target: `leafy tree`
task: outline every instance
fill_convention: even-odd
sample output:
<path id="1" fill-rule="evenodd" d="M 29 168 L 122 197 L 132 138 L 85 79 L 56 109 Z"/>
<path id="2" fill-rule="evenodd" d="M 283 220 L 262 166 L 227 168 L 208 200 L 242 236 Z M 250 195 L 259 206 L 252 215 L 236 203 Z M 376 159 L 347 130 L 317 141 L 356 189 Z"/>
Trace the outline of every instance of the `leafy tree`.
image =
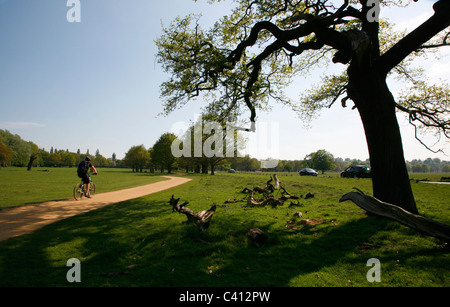
<path id="1" fill-rule="evenodd" d="M 64 166 L 68 166 L 70 167 L 75 166 L 77 161 L 75 153 L 68 152 L 66 151 L 67 152 L 62 152 L 60 153 L 61 161 L 61 165 Z"/>
<path id="2" fill-rule="evenodd" d="M 148 164 L 150 160 L 150 156 L 149 152 L 145 149 L 144 145 L 140 145 L 138 146 L 134 146 L 129 149 L 125 156 L 124 160 L 124 164 L 132 168 L 133 171 L 139 172 L 137 171 L 142 172 L 143 170 Z"/>
<path id="3" fill-rule="evenodd" d="M 95 155 L 93 162 L 96 165 L 102 167 L 108 166 L 108 160 L 100 154 L 99 149 L 97 149 Z"/>
<path id="4" fill-rule="evenodd" d="M 442 166 L 441 171 L 443 172 L 450 173 L 450 164 L 446 164 Z"/>
<path id="5" fill-rule="evenodd" d="M 165 114 L 169 113 L 204 92 L 210 102 L 205 110 L 218 118 L 237 117 L 248 108 L 251 123 L 256 120 L 256 110 L 267 109 L 270 101 L 276 101 L 287 105 L 304 117 L 309 117 L 322 108 L 330 106 L 340 98 L 343 106 L 352 101 L 361 118 L 365 131 L 373 174 L 373 193 L 376 198 L 399 206 L 413 213 L 417 212 L 403 153 L 402 141 L 396 115 L 397 110 L 405 112 L 414 125 L 433 129 L 447 137 L 449 123 L 447 118 L 449 89 L 447 85 L 429 85 L 420 79 L 419 71 L 411 69 L 410 64 L 414 57 L 440 46 L 448 45 L 448 34 L 443 30 L 450 25 L 450 1 L 440 0 L 433 5 L 435 14 L 407 35 L 393 33 L 387 23 L 379 20 L 376 5 L 381 2 L 381 6 L 402 5 L 401 1 L 344 0 L 340 1 L 316 0 L 291 1 L 279 0 L 263 0 L 259 1 L 235 0 L 233 11 L 207 30 L 202 29 L 196 16 L 179 17 L 163 30 L 163 34 L 157 41 L 159 62 L 172 77 L 161 85 L 161 94 L 165 99 Z M 311 69 L 332 63 L 344 64 L 347 70 L 341 74 L 324 77 L 322 84 L 303 94 L 300 104 L 286 97 L 283 90 L 292 80 L 294 76 L 308 73 Z M 385 81 L 392 73 L 413 84 L 399 100 L 395 100 Z M 433 87 L 433 95 L 428 100 L 427 89 Z"/>
<path id="6" fill-rule="evenodd" d="M 99 154 L 98 156 L 95 156 L 94 161 L 93 161 L 96 166 L 103 167 L 109 166 L 108 161 L 106 158 Z"/>
<path id="7" fill-rule="evenodd" d="M 256 158 L 252 158 L 248 155 L 243 156 L 245 157 L 237 157 L 231 158 L 231 168 L 241 171 L 255 171 L 260 169 L 260 160 L 259 162 Z"/>
<path id="8" fill-rule="evenodd" d="M 198 121 L 188 129 L 182 137 L 176 139 L 172 146 L 177 151 L 176 156 L 180 155 L 179 166 L 188 167 L 194 166 L 197 170 L 202 169 L 202 173 L 208 173 L 208 167 L 211 171 L 211 175 L 215 175 L 215 168 L 228 164 L 227 156 L 230 152 L 235 153 L 240 146 L 240 141 L 236 130 L 233 131 L 234 135 L 226 135 L 232 131 L 228 131 L 225 135 L 226 127 L 226 123 L 222 124 L 218 122 L 208 121 L 209 117 L 202 117 L 202 122 Z M 201 153 L 197 151 L 201 148 Z"/>
<path id="9" fill-rule="evenodd" d="M 156 142 L 153 147 L 150 154 L 152 162 L 157 165 L 161 168 L 161 172 L 164 172 L 164 169 L 167 169 L 168 173 L 171 173 L 173 165 L 176 161 L 176 159 L 172 154 L 171 150 L 171 146 L 176 137 L 173 133 L 164 133 Z"/>
<path id="10" fill-rule="evenodd" d="M 4 144 L 0 138 L 0 167 L 8 165 L 8 164 L 11 159 L 13 155 L 13 151 Z"/>
<path id="11" fill-rule="evenodd" d="M 109 160 L 108 158 L 109 164 L 112 167 L 116 167 L 117 161 L 117 157 L 115 153 L 113 153 L 111 158 Z"/>
<path id="12" fill-rule="evenodd" d="M 306 163 L 311 167 L 322 171 L 322 175 L 326 170 L 331 170 L 335 168 L 336 167 L 335 162 L 333 155 L 325 150 L 319 150 L 316 152 L 314 152 L 310 154 L 305 157 Z"/>
<path id="13" fill-rule="evenodd" d="M 0 129 L 0 138 L 2 138 L 2 142 L 12 151 L 12 156 L 10 159 L 10 164 L 14 166 L 25 166 L 29 163 L 31 155 L 37 154 L 39 150 L 37 145 L 32 142 L 28 142 L 24 140 L 18 135 L 14 135 L 8 131 Z"/>
<path id="14" fill-rule="evenodd" d="M 54 167 L 61 166 L 61 161 L 62 163 L 61 156 L 61 155 L 55 152 L 49 155 L 48 165 Z"/>

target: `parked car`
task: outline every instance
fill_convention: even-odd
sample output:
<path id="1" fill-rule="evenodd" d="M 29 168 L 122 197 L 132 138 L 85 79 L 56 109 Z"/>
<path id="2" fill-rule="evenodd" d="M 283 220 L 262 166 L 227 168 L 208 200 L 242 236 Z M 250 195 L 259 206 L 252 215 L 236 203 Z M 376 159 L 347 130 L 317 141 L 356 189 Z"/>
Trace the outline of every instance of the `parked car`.
<path id="1" fill-rule="evenodd" d="M 302 176 L 316 176 L 319 174 L 316 171 L 310 168 L 303 168 L 305 169 L 301 169 L 299 173 L 301 177 Z"/>
<path id="2" fill-rule="evenodd" d="M 355 166 L 351 166 L 347 167 L 344 171 L 341 172 L 341 177 L 362 178 L 371 178 L 371 171 L 370 167 L 363 165 L 357 165 Z"/>
<path id="3" fill-rule="evenodd" d="M 235 170 L 234 169 L 230 169 L 229 168 L 228 173 L 235 173 Z"/>

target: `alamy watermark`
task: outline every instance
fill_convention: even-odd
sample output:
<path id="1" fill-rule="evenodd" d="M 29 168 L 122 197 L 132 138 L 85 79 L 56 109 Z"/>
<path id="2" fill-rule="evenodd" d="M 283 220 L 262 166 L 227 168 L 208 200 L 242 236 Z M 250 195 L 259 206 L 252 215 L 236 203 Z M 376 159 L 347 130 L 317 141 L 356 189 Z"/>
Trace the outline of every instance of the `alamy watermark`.
<path id="1" fill-rule="evenodd" d="M 379 259 L 375 258 L 370 258 L 369 260 L 368 258 L 367 265 L 369 267 L 371 267 L 371 269 L 369 269 L 366 275 L 366 278 L 368 282 L 381 282 L 381 264 Z"/>
<path id="2" fill-rule="evenodd" d="M 71 267 L 68 271 L 66 275 L 66 277 L 67 281 L 71 283 L 76 282 L 81 282 L 81 263 L 79 259 L 75 258 L 71 258 L 67 261 L 66 265 L 67 267 Z"/>
<path id="3" fill-rule="evenodd" d="M 380 7 L 380 1 L 378 0 L 368 0 L 366 4 L 370 8 L 367 13 L 366 17 L 369 22 L 377 22 L 379 21 Z"/>
<path id="4" fill-rule="evenodd" d="M 67 11 L 66 17 L 67 21 L 71 23 L 76 22 L 78 23 L 81 22 L 81 5 L 80 0 L 67 0 L 66 6 L 71 8 Z"/>
<path id="5" fill-rule="evenodd" d="M 278 164 L 279 160 L 272 157 L 279 157 L 279 124 L 276 122 L 260 122 L 258 123 L 252 122 L 250 128 L 245 128 L 238 126 L 234 123 L 228 122 L 224 126 L 217 122 L 213 121 L 203 122 L 201 114 L 195 121 L 194 127 L 190 127 L 186 122 L 178 122 L 172 125 L 171 132 L 176 135 L 182 135 L 172 142 L 171 148 L 171 152 L 174 157 L 243 157 L 247 155 L 254 157 L 265 157 L 266 159 L 261 161 L 261 168 L 275 168 Z M 247 135 L 238 135 L 236 131 L 244 131 L 251 132 Z"/>

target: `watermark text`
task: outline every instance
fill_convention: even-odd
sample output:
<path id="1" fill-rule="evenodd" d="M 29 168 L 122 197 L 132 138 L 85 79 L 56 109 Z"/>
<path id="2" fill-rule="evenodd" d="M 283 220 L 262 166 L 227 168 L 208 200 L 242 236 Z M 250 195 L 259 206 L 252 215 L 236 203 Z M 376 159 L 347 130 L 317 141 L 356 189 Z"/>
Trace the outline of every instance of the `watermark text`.
<path id="1" fill-rule="evenodd" d="M 69 23 L 77 22 L 77 23 L 81 22 L 81 5 L 80 0 L 67 0 L 67 2 L 66 6 L 71 8 L 67 11 L 66 18 Z"/>

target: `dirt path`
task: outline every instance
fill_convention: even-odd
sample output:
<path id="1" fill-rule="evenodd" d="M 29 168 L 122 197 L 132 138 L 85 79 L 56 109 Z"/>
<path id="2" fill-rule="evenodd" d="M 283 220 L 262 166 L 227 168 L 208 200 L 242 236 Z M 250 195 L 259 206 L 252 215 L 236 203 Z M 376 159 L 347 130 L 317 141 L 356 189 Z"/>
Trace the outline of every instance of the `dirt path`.
<path id="1" fill-rule="evenodd" d="M 138 187 L 98 194 L 89 199 L 85 198 L 79 201 L 71 200 L 55 201 L 31 205 L 27 205 L 15 208 L 2 210 L 0 212 L 0 241 L 31 232 L 53 222 L 96 209 L 115 203 L 144 196 L 150 194 L 164 190 L 186 183 L 192 179 L 180 177 L 162 176 L 170 179 Z"/>

